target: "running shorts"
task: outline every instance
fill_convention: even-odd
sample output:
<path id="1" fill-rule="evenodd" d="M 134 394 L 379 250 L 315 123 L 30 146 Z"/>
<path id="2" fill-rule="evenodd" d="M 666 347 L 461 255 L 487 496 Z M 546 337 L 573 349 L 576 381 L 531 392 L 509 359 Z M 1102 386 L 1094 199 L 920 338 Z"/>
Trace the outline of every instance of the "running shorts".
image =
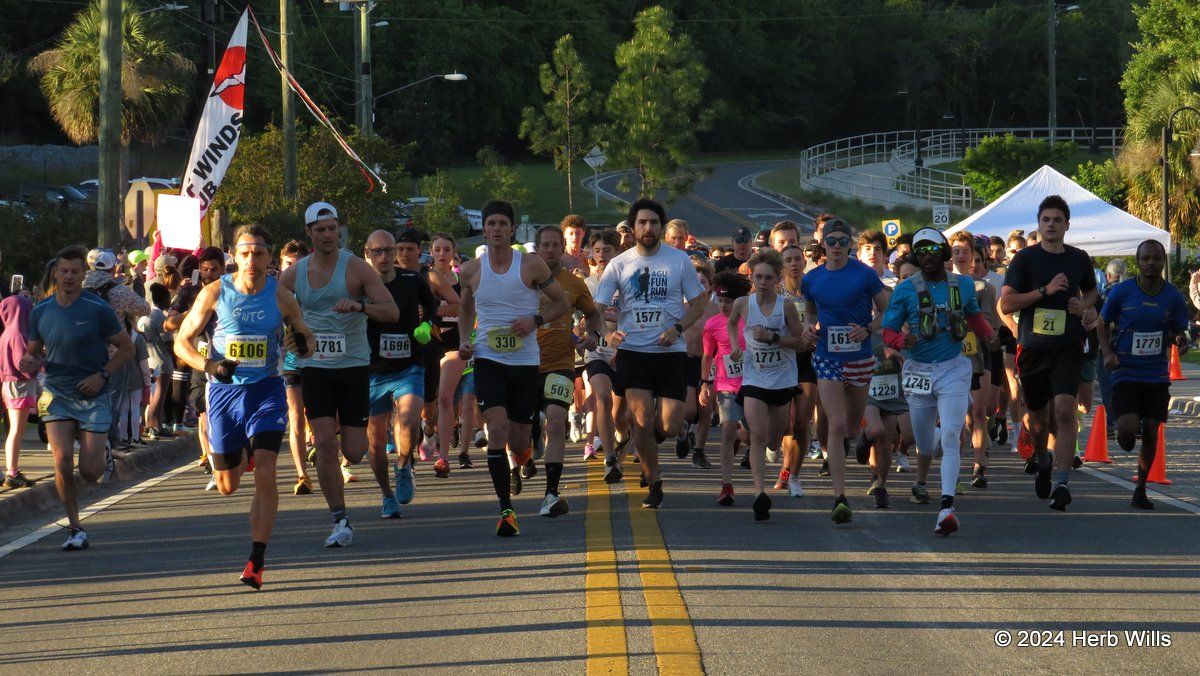
<path id="1" fill-rule="evenodd" d="M 539 383 L 539 410 L 545 410 L 548 406 L 555 405 L 568 410 L 573 405 L 574 395 L 574 369 L 568 370 L 556 370 L 540 374 Z"/>
<path id="2" fill-rule="evenodd" d="M 210 383 L 207 390 L 208 436 L 215 466 L 219 464 L 216 456 L 226 456 L 219 461 L 226 466 L 216 466 L 216 470 L 239 466 L 242 450 L 248 448 L 278 452 L 287 424 L 288 410 L 284 385 L 281 377 L 270 377 L 248 384 L 236 385 L 217 382 Z"/>
<path id="3" fill-rule="evenodd" d="M 425 385 L 424 370 L 420 364 L 414 364 L 401 371 L 369 373 L 370 393 L 369 411 L 372 416 L 393 412 L 395 400 L 407 396 L 413 396 L 422 397 Z"/>
<path id="4" fill-rule="evenodd" d="M 47 387 L 42 390 L 37 402 L 38 415 L 43 423 L 70 421 L 76 422 L 81 430 L 89 432 L 108 433 L 112 423 L 112 398 L 107 388 L 91 398 L 58 395 Z"/>
<path id="5" fill-rule="evenodd" d="M 507 365 L 488 359 L 476 358 L 474 370 L 476 396 L 481 410 L 485 412 L 493 407 L 502 407 L 506 409 L 508 420 L 518 424 L 531 424 L 537 412 L 537 405 L 540 399 L 538 365 Z"/>
<path id="6" fill-rule="evenodd" d="M 1142 419 L 1163 423 L 1167 422 L 1170 397 L 1168 382 L 1148 382 L 1122 381 L 1112 384 L 1111 402 L 1115 416 L 1119 417 L 1135 413 Z"/>
<path id="7" fill-rule="evenodd" d="M 369 416 L 370 406 L 370 379 L 367 365 L 355 367 L 333 368 L 306 367 L 301 370 L 303 382 L 302 390 L 306 416 L 310 421 L 325 417 L 336 417 L 344 427 L 365 427 Z"/>
<path id="8" fill-rule="evenodd" d="M 1082 366 L 1082 343 L 1071 343 L 1061 347 L 1048 349 L 1032 349 L 1018 346 L 1016 362 L 1026 406 L 1031 411 L 1039 411 L 1044 408 L 1057 396 L 1062 395 L 1077 396 Z"/>
<path id="9" fill-rule="evenodd" d="M 742 385 L 737 395 L 740 403 L 745 407 L 745 399 L 752 398 L 763 402 L 772 407 L 789 405 L 796 392 L 794 387 L 771 389 L 754 386 Z"/>
<path id="10" fill-rule="evenodd" d="M 614 382 L 614 392 L 619 396 L 624 396 L 627 389 L 649 390 L 653 397 L 684 401 L 686 392 L 685 379 L 687 355 L 682 352 L 660 353 L 647 353 L 618 349 L 616 359 L 616 369 L 617 378 Z"/>
<path id="11" fill-rule="evenodd" d="M 819 380 L 844 382 L 853 386 L 862 387 L 868 386 L 875 370 L 875 360 L 874 355 L 865 359 L 843 362 L 838 360 L 819 357 L 814 355 L 812 359 L 812 366 Z"/>

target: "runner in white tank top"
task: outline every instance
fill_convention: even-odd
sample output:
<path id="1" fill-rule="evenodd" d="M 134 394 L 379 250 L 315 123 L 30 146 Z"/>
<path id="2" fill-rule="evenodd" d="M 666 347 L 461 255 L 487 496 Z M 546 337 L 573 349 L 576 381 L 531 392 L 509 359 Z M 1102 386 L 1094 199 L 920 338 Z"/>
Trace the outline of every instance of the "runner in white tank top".
<path id="1" fill-rule="evenodd" d="M 728 318 L 726 326 L 732 348 L 730 359 L 743 361 L 743 379 L 739 395 L 742 399 L 747 426 L 750 431 L 750 462 L 757 496 L 753 504 L 755 521 L 768 520 L 771 502 L 765 491 L 765 448 L 780 448 L 797 379 L 796 350 L 803 347 L 802 326 L 795 305 L 779 295 L 777 291 L 782 272 L 782 260 L 778 253 L 766 249 L 756 254 L 748 261 L 754 293 L 737 300 Z M 745 320 L 744 337 L 746 347 L 744 356 L 738 344 L 738 323 Z"/>
<path id="2" fill-rule="evenodd" d="M 516 536 L 519 532 L 511 501 L 512 475 L 531 458 L 531 426 L 539 398 L 539 351 L 535 332 L 538 326 L 559 318 L 569 310 L 563 289 L 553 278 L 547 265 L 540 257 L 519 253 L 511 247 L 514 233 L 515 212 L 508 202 L 492 200 L 482 210 L 485 251 L 478 259 L 464 263 L 460 270 L 461 298 L 459 317 L 460 355 L 464 360 L 475 358 L 474 372 L 476 395 L 487 428 L 489 473 L 501 507 L 497 536 Z M 539 313 L 539 292 L 551 301 Z"/>

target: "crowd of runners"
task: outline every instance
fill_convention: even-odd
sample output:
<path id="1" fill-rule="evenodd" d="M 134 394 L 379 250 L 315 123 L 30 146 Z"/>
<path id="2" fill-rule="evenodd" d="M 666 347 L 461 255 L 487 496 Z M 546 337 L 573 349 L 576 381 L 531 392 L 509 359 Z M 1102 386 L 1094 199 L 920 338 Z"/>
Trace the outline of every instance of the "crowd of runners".
<path id="1" fill-rule="evenodd" d="M 888 508 L 897 471 L 911 475 L 910 500 L 939 505 L 934 532 L 947 536 L 960 528 L 956 496 L 989 484 L 989 454 L 1025 445 L 1034 494 L 1060 512 L 1069 506 L 1080 416 L 1093 405 L 1093 382 L 1100 377 L 1122 449 L 1142 445 L 1134 508 L 1152 508 L 1144 487 L 1168 404 L 1168 353 L 1187 346 L 1185 297 L 1162 277 L 1167 252 L 1152 239 L 1138 247 L 1136 278 L 1105 279 L 1083 250 L 1064 244 L 1071 212 L 1060 196 L 1049 196 L 1038 206 L 1035 231 L 1003 240 L 927 228 L 890 243 L 876 230 L 857 232 L 841 217 L 821 215 L 811 234 L 787 220 L 757 235 L 739 226 L 719 257 L 653 200 L 637 200 L 616 228 L 592 228 L 576 215 L 537 230 L 533 243 L 516 243 L 514 207 L 496 200 L 482 207 L 484 243 L 469 257 L 449 234 L 377 230 L 367 238 L 361 256 L 343 248 L 337 208 L 321 201 L 306 209 L 303 240 L 278 244 L 256 224 L 238 228 L 228 251 L 201 251 L 196 276 L 170 303 L 150 285 L 146 292 L 173 338 L 170 359 L 188 387 L 212 488 L 228 496 L 252 472 L 251 553 L 240 580 L 259 589 L 278 502 L 277 461 L 286 438 L 296 475 L 294 494 L 314 492 L 310 466 L 333 519 L 325 547 L 349 547 L 354 535 L 343 484 L 358 480 L 353 467 L 365 458 L 381 495 L 380 517 L 397 518 L 414 497 L 418 461 L 440 479 L 485 463 L 498 503 L 497 536 L 520 534 L 513 498 L 541 471 L 545 490 L 538 516 L 555 517 L 570 511 L 561 481 L 568 439 L 583 444 L 583 461 L 602 463 L 605 482 L 620 483 L 626 472 L 639 472 L 647 509 L 669 504 L 660 451 L 664 444 L 699 470 L 710 470 L 709 448 L 719 447 L 713 490 L 720 507 L 736 505 L 735 484 L 748 489 L 754 521 L 770 519 L 773 495 L 802 498 L 801 467 L 809 458 L 832 485 L 831 520 L 842 525 L 854 517 L 845 482 L 850 454 L 871 473 L 873 507 Z M 27 313 L 28 341 L 3 390 L 8 408 L 36 405 L 55 456 L 56 476 L 71 528 L 64 550 L 87 548 L 71 477 L 76 457 L 82 478 L 95 481 L 103 472 L 114 399 L 106 395 L 112 375 L 135 360 L 132 335 L 107 297 L 85 289 L 82 281 L 99 254 L 69 247 L 50 267 L 53 290 Z M 926 479 L 937 460 L 941 478 L 931 493 Z M 750 470 L 750 481 L 734 480 L 737 464 Z M 165 386 L 160 370 L 152 396 Z"/>

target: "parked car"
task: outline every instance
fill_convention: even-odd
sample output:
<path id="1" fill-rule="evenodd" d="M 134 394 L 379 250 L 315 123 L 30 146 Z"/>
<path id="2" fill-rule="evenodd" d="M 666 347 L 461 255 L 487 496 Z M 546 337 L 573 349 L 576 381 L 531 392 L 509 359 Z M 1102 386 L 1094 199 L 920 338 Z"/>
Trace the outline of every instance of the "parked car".
<path id="1" fill-rule="evenodd" d="M 393 204 L 395 210 L 391 219 L 391 224 L 398 229 L 414 225 L 415 220 L 428 202 L 428 197 L 413 197 L 404 202 L 398 201 Z M 482 212 L 478 210 L 467 209 L 461 205 L 457 205 L 458 213 L 468 222 L 468 235 L 482 234 Z"/>
<path id="2" fill-rule="evenodd" d="M 181 184 L 180 180 L 176 178 L 164 178 L 143 177 L 128 180 L 130 185 L 135 181 L 146 181 L 152 190 L 178 190 Z M 73 186 L 94 200 L 98 190 L 98 179 L 87 179 L 76 184 Z"/>
<path id="3" fill-rule="evenodd" d="M 32 206 L 58 206 L 70 208 L 87 208 L 95 204 L 94 200 L 74 186 L 66 185 L 59 186 L 42 184 L 26 184 L 20 188 L 17 194 L 17 201 Z"/>

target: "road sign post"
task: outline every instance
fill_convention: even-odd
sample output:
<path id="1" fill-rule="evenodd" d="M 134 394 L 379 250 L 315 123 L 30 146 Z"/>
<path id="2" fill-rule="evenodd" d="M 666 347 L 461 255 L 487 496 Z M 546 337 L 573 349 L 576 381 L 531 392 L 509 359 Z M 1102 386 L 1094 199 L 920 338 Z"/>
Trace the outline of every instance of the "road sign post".
<path id="1" fill-rule="evenodd" d="M 594 146 L 583 158 L 585 162 L 593 169 L 594 176 L 593 187 L 595 202 L 595 208 L 599 209 L 599 198 L 598 169 L 604 165 L 606 161 L 606 157 L 603 152 L 598 146 Z"/>
<path id="2" fill-rule="evenodd" d="M 896 241 L 902 232 L 902 222 L 898 219 L 889 219 L 881 222 L 881 229 L 887 240 L 888 248 L 895 248 Z"/>

